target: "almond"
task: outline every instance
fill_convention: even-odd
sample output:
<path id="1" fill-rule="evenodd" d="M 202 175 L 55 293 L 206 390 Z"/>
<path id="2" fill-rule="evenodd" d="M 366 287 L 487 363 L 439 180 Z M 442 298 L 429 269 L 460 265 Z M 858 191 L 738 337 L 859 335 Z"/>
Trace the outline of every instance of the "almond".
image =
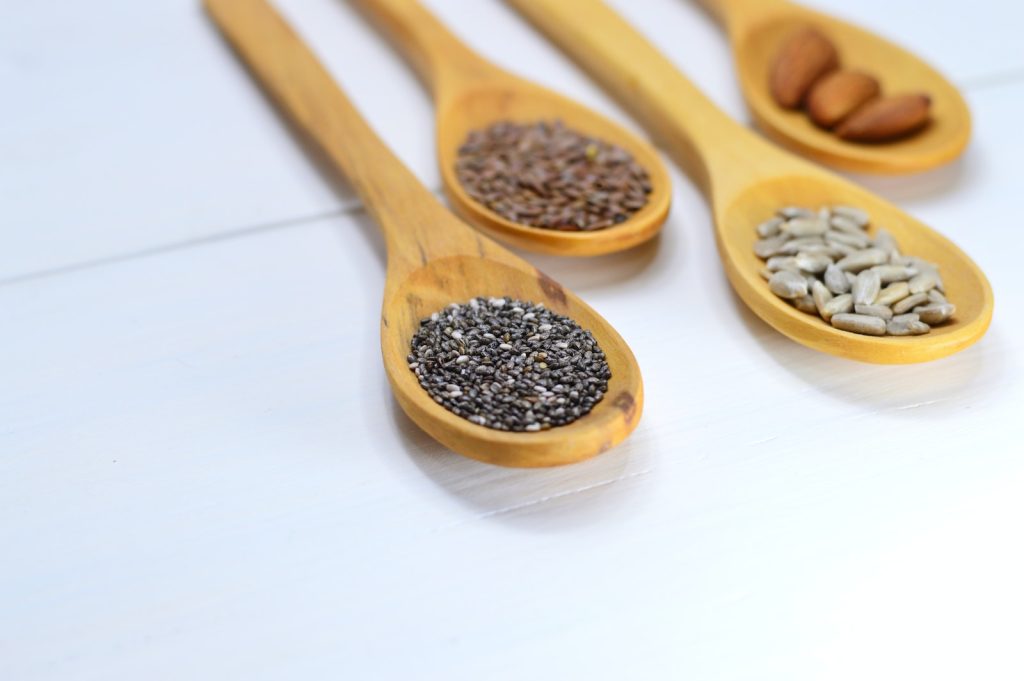
<path id="1" fill-rule="evenodd" d="M 876 79 L 864 73 L 855 71 L 838 70 L 826 75 L 815 84 L 807 97 L 806 108 L 811 119 L 820 127 L 831 128 L 843 120 L 859 107 L 880 94 L 880 86 Z"/>
<path id="2" fill-rule="evenodd" d="M 852 113 L 835 131 L 840 138 L 850 141 L 861 142 L 880 142 L 894 139 L 908 135 L 922 128 L 929 121 L 930 98 L 923 94 L 903 94 L 879 98 L 869 102 Z"/>
<path id="3" fill-rule="evenodd" d="M 787 108 L 798 108 L 809 90 L 820 77 L 837 68 L 839 62 L 837 50 L 829 39 L 812 27 L 805 27 L 796 32 L 787 40 L 778 53 L 772 66 L 770 77 L 771 94 L 778 104 Z"/>

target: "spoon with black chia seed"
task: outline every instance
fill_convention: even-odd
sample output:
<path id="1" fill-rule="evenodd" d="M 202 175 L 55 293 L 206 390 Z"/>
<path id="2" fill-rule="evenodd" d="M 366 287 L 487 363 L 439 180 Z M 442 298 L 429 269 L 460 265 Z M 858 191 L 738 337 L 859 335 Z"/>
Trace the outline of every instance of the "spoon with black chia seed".
<path id="1" fill-rule="evenodd" d="M 629 347 L 609 324 L 580 299 L 529 264 L 470 228 L 448 212 L 384 145 L 299 38 L 265 0 L 205 0 L 208 11 L 255 76 L 304 133 L 313 139 L 349 180 L 384 233 L 388 263 L 381 323 L 381 344 L 386 373 L 399 405 L 416 424 L 444 445 L 461 454 L 487 462 L 510 466 L 552 466 L 580 461 L 607 450 L 625 438 L 637 424 L 642 408 L 642 384 L 639 369 Z M 472 366 L 472 376 L 459 368 Z"/>
<path id="2" fill-rule="evenodd" d="M 590 256 L 632 248 L 656 235 L 667 217 L 671 192 L 669 175 L 652 146 L 605 117 L 572 100 L 496 67 L 468 48 L 416 0 L 359 0 L 355 2 L 409 59 L 433 93 L 436 109 L 437 153 L 444 189 L 455 211 L 479 229 L 499 239 L 530 250 L 569 256 Z"/>

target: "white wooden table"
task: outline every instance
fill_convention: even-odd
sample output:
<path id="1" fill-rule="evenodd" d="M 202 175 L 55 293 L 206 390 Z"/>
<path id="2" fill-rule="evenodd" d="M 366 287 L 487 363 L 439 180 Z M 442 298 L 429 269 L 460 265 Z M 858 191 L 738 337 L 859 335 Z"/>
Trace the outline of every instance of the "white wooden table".
<path id="1" fill-rule="evenodd" d="M 729 289 L 715 255 L 707 207 L 691 183 L 677 171 L 674 213 L 659 241 L 617 256 L 575 261 L 528 256 L 594 304 L 629 340 L 646 374 L 645 418 L 627 444 L 586 464 L 543 471 L 502 470 L 455 456 L 424 435 L 395 407 L 379 362 L 377 323 L 383 272 L 381 240 L 342 180 L 315 164 L 223 44 L 193 0 L 93 0 L 89 2 L 5 2 L 0 9 L 0 209 L 0 679 L 785 679 L 1014 679 L 1024 679 L 1024 401 L 1022 236 L 1024 77 L 1020 3 L 991 0 L 816 2 L 899 40 L 934 62 L 966 91 L 977 133 L 963 160 L 917 177 L 860 180 L 955 239 L 988 273 L 998 300 L 993 326 L 984 341 L 951 359 L 906 368 L 863 365 L 815 353 L 784 339 L 747 311 Z M 351 7 L 337 0 L 281 0 L 283 7 L 392 147 L 430 187 L 437 188 L 430 103 L 409 69 Z M 495 61 L 569 94 L 635 129 L 635 124 L 577 69 L 499 1 L 433 0 L 430 4 L 468 42 Z M 616 4 L 732 115 L 746 119 L 723 36 L 699 9 L 683 0 L 615 0 Z M 667 309 L 670 317 L 651 326 L 652 312 Z"/>

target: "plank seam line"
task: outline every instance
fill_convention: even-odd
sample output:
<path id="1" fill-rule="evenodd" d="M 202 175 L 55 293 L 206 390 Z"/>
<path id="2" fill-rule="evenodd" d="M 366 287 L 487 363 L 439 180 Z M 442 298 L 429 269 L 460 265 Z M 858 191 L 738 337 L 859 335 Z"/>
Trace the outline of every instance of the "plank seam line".
<path id="1" fill-rule="evenodd" d="M 354 203 L 323 212 L 282 219 L 271 222 L 234 228 L 211 235 L 180 241 L 172 242 L 148 248 L 75 262 L 65 265 L 37 270 L 0 279 L 0 287 L 34 281 L 47 278 L 80 272 L 142 258 L 151 257 L 202 247 L 220 242 L 234 240 L 287 228 L 299 226 L 327 218 L 365 213 L 365 205 L 359 200 L 354 198 Z M 434 188 L 430 192 L 440 199 L 443 195 L 442 189 Z"/>
<path id="2" fill-rule="evenodd" d="M 213 234 L 186 240 L 167 243 L 147 248 L 72 263 L 56 267 L 39 270 L 0 279 L 0 286 L 12 285 L 99 268 L 109 265 L 202 247 L 207 245 L 239 239 L 254 235 L 307 224 L 328 218 L 363 212 L 362 203 L 352 205 L 312 214 L 230 229 Z"/>
<path id="3" fill-rule="evenodd" d="M 1015 69 L 983 75 L 978 75 L 966 78 L 960 84 L 961 89 L 965 91 L 974 92 L 1021 84 L 1024 79 L 1024 68 L 1017 68 Z"/>

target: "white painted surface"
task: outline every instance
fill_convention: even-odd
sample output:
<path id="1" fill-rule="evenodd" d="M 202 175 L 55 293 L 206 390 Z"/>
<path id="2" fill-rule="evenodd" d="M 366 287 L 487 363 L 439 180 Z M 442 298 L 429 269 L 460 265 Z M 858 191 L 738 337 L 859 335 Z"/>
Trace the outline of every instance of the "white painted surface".
<path id="1" fill-rule="evenodd" d="M 861 2 L 842 11 L 902 39 L 967 86 L 977 134 L 961 163 L 920 177 L 864 181 L 953 237 L 987 271 L 997 295 L 997 316 L 986 339 L 958 356 L 919 367 L 875 367 L 819 355 L 783 339 L 747 312 L 731 293 L 716 263 L 705 204 L 677 172 L 675 209 L 661 240 L 626 254 L 584 261 L 533 258 L 605 314 L 630 342 L 645 372 L 647 403 L 643 421 L 628 443 L 590 463 L 548 471 L 506 471 L 453 456 L 420 432 L 393 404 L 379 363 L 376 322 L 383 274 L 379 238 L 343 184 L 316 169 L 189 1 L 4 4 L 0 11 L 0 79 L 10 102 L 0 125 L 0 189 L 5 213 L 0 274 L 0 679 L 851 679 L 1024 679 L 1024 452 L 1020 432 L 1024 390 L 1019 166 L 1024 98 L 1017 4 L 933 2 L 923 22 L 919 3 Z M 404 66 L 348 6 L 331 0 L 288 0 L 284 6 L 395 150 L 434 187 L 429 100 Z M 481 51 L 632 125 L 613 103 L 499 3 L 436 0 L 430 4 Z M 721 36 L 698 10 L 679 0 L 616 2 L 732 114 L 743 114 Z"/>

